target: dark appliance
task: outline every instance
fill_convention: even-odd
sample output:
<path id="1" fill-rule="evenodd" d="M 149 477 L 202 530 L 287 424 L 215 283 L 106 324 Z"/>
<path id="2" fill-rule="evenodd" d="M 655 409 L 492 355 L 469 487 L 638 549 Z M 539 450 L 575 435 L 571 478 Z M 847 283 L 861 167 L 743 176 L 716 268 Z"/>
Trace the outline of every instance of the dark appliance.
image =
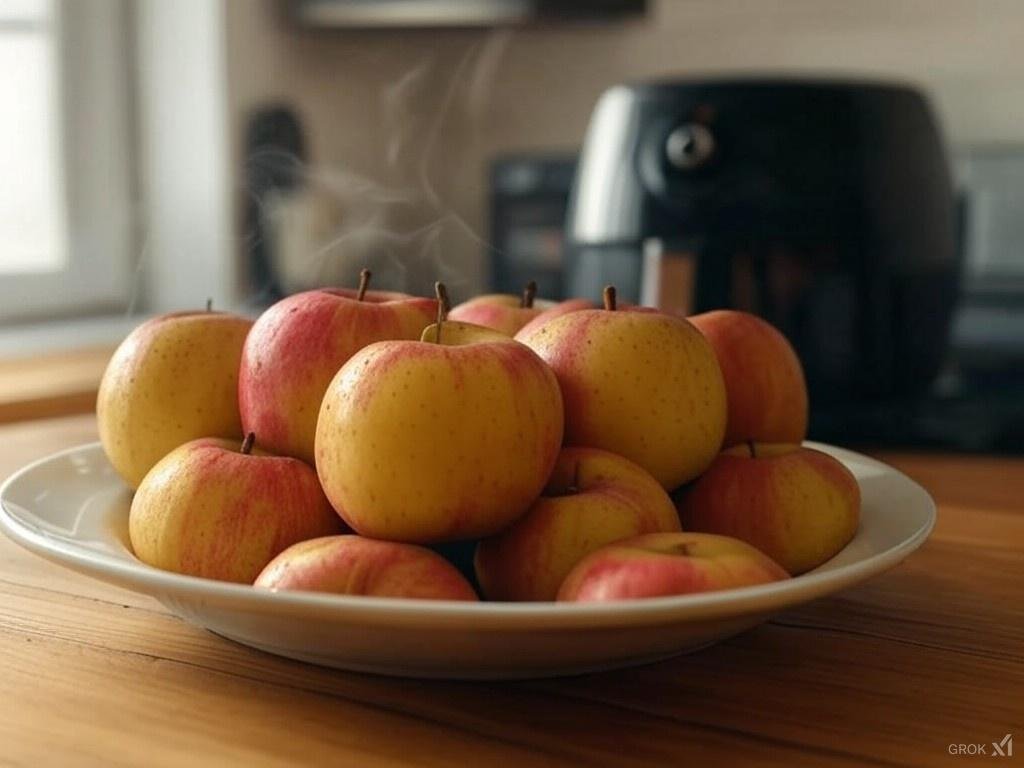
<path id="1" fill-rule="evenodd" d="M 812 399 L 812 434 L 819 437 L 847 437 L 873 418 L 887 421 L 927 391 L 946 354 L 959 277 L 954 198 L 950 172 L 934 117 L 924 96 L 910 87 L 877 83 L 754 79 L 701 82 L 661 82 L 615 87 L 603 94 L 593 114 L 579 162 L 567 219 L 566 293 L 596 297 L 605 283 L 615 283 L 624 298 L 690 314 L 728 306 L 761 314 L 788 336 L 803 360 Z"/>
<path id="2" fill-rule="evenodd" d="M 538 284 L 538 295 L 546 299 L 562 299 L 565 295 L 563 273 L 565 220 L 569 195 L 576 167 L 576 155 L 553 155 L 521 155 L 500 157 L 492 163 L 490 187 L 491 192 L 490 241 L 491 285 L 497 292 L 519 294 L 531 279 Z"/>

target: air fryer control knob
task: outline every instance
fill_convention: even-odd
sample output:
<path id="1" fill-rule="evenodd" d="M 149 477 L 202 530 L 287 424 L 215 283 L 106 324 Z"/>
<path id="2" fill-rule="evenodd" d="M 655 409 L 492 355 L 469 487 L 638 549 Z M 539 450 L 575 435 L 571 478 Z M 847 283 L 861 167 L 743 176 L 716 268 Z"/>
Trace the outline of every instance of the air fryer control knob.
<path id="1" fill-rule="evenodd" d="M 713 134 L 705 126 L 698 123 L 690 123 L 676 127 L 667 138 L 665 146 L 665 154 L 668 161 L 672 166 L 680 170 L 693 170 L 704 166 L 711 158 L 715 150 L 715 140 Z"/>

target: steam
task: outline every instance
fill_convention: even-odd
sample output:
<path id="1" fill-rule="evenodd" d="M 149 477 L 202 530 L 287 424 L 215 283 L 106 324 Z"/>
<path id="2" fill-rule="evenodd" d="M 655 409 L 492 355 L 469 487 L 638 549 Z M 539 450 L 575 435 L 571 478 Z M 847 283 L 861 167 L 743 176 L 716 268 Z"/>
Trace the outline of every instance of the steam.
<path id="1" fill-rule="evenodd" d="M 481 122 L 481 116 L 485 113 L 490 97 L 490 90 L 496 79 L 497 72 L 512 39 L 513 33 L 511 29 L 495 31 L 483 41 L 478 56 L 467 84 L 466 95 L 467 111 L 471 118 L 474 129 L 478 132 Z"/>
<path id="2" fill-rule="evenodd" d="M 380 94 L 381 123 L 387 138 L 381 150 L 392 179 L 367 178 L 348 169 L 305 164 L 283 152 L 262 152 L 247 159 L 251 169 L 291 181 L 280 189 L 257 199 L 254 189 L 247 191 L 258 206 L 275 274 L 287 292 L 323 285 L 354 285 L 360 269 L 368 266 L 374 273 L 374 287 L 423 293 L 439 278 L 458 294 L 466 289 L 467 252 L 481 257 L 491 246 L 446 198 L 443 185 L 437 184 L 432 170 L 439 157 L 440 138 L 457 130 L 463 152 L 478 149 L 490 88 L 512 35 L 503 29 L 470 45 L 453 66 L 442 66 L 437 53 L 415 64 Z M 441 88 L 440 100 L 429 98 Z"/>
<path id="3" fill-rule="evenodd" d="M 381 100 L 384 119 L 390 135 L 387 145 L 387 162 L 392 168 L 403 164 L 405 150 L 411 147 L 418 121 L 415 117 L 412 105 L 417 94 L 426 90 L 431 75 L 435 68 L 435 59 L 430 59 L 421 62 L 399 77 L 395 83 L 383 91 Z M 422 175 L 424 167 L 422 162 L 419 166 Z"/>
<path id="4" fill-rule="evenodd" d="M 421 230 L 402 231 L 391 222 L 397 212 L 415 205 L 417 197 L 413 189 L 394 189 L 351 172 L 304 164 L 293 155 L 280 152 L 264 152 L 249 159 L 260 171 L 273 173 L 275 178 L 289 182 L 256 200 L 268 243 L 272 267 L 283 288 L 290 291 L 322 285 L 352 283 L 352 275 L 367 265 L 375 274 L 375 285 L 404 286 L 407 276 L 403 255 L 423 237 Z"/>
<path id="5" fill-rule="evenodd" d="M 125 308 L 125 317 L 135 316 L 139 311 L 139 304 L 144 292 L 145 270 L 151 257 L 149 240 L 147 236 L 141 247 L 139 256 L 135 263 L 130 280 L 129 298 Z"/>

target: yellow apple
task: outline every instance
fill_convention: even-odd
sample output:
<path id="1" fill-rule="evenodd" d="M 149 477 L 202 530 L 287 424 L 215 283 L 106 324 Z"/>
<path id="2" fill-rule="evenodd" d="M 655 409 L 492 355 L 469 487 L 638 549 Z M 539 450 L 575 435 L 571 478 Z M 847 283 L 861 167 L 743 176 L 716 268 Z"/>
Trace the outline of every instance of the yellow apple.
<path id="1" fill-rule="evenodd" d="M 97 400 L 97 417 L 101 444 L 111 464 L 128 485 L 135 489 L 149 470 L 169 452 L 188 441 L 203 437 L 233 438 L 241 443 L 242 433 L 237 395 L 239 365 L 243 344 L 253 322 L 245 318 L 217 311 L 172 313 L 146 321 L 130 333 L 111 358 L 101 382 Z"/>
<path id="2" fill-rule="evenodd" d="M 275 590 L 300 590 L 364 596 L 467 601 L 478 600 L 474 590 L 456 568 L 435 552 L 415 545 L 371 539 L 353 535 L 340 535 L 307 540 L 293 545 L 274 558 L 256 579 L 255 586 Z"/>
<path id="3" fill-rule="evenodd" d="M 838 553 L 854 536 L 858 527 L 860 511 L 860 490 L 855 477 L 841 462 L 823 452 L 793 444 L 764 444 L 750 443 L 725 450 L 697 482 L 678 493 L 677 502 L 684 528 L 736 537 L 751 544 L 774 559 L 792 575 L 799 575 L 820 565 Z"/>
<path id="4" fill-rule="evenodd" d="M 690 594 L 758 585 L 789 578 L 787 573 L 769 557 L 748 544 L 725 536 L 689 532 L 649 534 L 614 543 L 592 553 L 575 566 L 559 589 L 558 600 L 573 602 L 599 602 Z"/>
<path id="5" fill-rule="evenodd" d="M 587 554 L 611 542 L 645 533 L 678 531 L 680 527 L 677 513 L 670 498 L 660 484 L 643 469 L 627 459 L 600 449 L 570 447 L 562 450 L 543 494 L 523 517 L 497 536 L 483 540 L 477 550 L 475 562 L 478 579 L 485 597 L 495 600 L 554 600 L 561 584 L 574 565 Z"/>
<path id="6" fill-rule="evenodd" d="M 136 557 L 151 566 L 184 574 L 250 584 L 272 558 L 296 542 L 342 532 L 343 526 L 324 496 L 313 469 L 297 459 L 250 452 L 254 436 L 250 435 L 243 445 L 222 439 L 199 439 L 178 447 L 156 464 L 144 478 L 132 501 L 129 516 L 129 535 Z"/>
<path id="7" fill-rule="evenodd" d="M 629 458 L 652 474 L 669 491 L 699 475 L 711 462 L 720 449 L 726 426 L 726 396 L 722 375 L 713 350 L 702 334 L 683 318 L 643 308 L 617 308 L 612 287 L 608 287 L 605 309 L 575 311 L 554 319 L 520 338 L 554 369 L 563 392 L 566 444 L 602 448 Z"/>
<path id="8" fill-rule="evenodd" d="M 316 431 L 316 466 L 323 488 L 337 511 L 356 532 L 369 537 L 416 543 L 430 543 L 482 537 L 495 534 L 523 514 L 540 493 L 555 462 L 563 435 L 561 396 L 553 373 L 531 350 L 499 332 L 469 324 L 445 320 L 424 330 L 422 341 L 388 341 L 372 344 L 354 355 L 335 376 L 323 399 Z"/>

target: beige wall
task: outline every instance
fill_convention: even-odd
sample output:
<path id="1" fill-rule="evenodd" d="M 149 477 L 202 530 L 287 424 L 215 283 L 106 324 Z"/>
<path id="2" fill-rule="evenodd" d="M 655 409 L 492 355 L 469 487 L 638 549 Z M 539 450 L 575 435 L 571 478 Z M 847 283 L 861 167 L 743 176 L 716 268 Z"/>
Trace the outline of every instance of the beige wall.
<path id="1" fill-rule="evenodd" d="M 578 147 L 592 104 L 605 87 L 618 81 L 658 76 L 735 72 L 837 73 L 896 77 L 922 84 L 932 93 L 950 140 L 956 144 L 1024 141 L 1024 1 L 998 0 L 653 0 L 647 18 L 617 25 L 492 32 L 456 31 L 368 32 L 300 30 L 283 16 L 280 6 L 260 0 L 227 0 L 228 82 L 237 168 L 243 162 L 238 147 L 245 114 L 255 105 L 278 98 L 296 106 L 310 138 L 313 171 L 321 183 L 362 204 L 349 219 L 337 252 L 350 254 L 354 263 L 368 253 L 403 252 L 408 287 L 422 289 L 437 273 L 454 284 L 459 295 L 478 289 L 487 278 L 486 260 L 476 234 L 486 237 L 486 176 L 489 158 L 498 152 Z M 373 185 L 355 186 L 352 173 Z"/>

